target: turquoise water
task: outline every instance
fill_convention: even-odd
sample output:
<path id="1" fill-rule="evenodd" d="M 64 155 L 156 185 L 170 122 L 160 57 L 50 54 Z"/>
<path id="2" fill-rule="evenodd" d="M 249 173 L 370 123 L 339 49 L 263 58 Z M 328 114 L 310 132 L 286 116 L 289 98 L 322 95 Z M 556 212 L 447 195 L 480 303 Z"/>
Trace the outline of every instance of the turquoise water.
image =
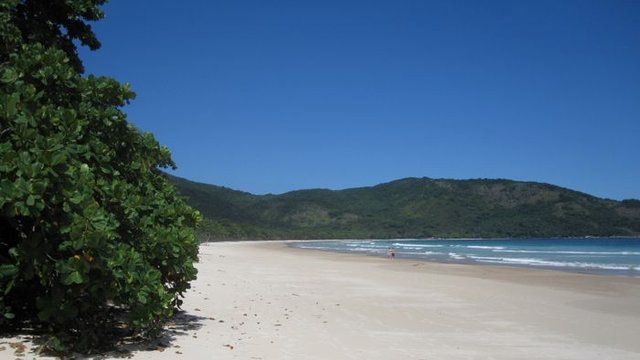
<path id="1" fill-rule="evenodd" d="M 410 258 L 420 260 L 453 263 L 481 264 L 554 269 L 567 271 L 636 277 L 640 277 L 640 238 L 590 238 L 588 239 L 525 239 L 475 240 L 351 240 L 329 241 L 295 242 L 291 246 L 310 249 L 347 252 L 381 256 L 386 256 L 388 248 L 393 247 L 398 258 Z"/>

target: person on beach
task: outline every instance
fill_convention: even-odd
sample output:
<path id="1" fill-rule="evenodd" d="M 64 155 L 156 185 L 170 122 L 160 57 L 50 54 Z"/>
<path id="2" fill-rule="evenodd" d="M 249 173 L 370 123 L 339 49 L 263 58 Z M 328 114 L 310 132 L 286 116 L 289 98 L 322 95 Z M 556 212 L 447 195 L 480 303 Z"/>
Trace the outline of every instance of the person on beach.
<path id="1" fill-rule="evenodd" d="M 395 249 L 393 247 L 389 247 L 387 251 L 387 254 L 390 259 L 393 259 L 395 256 Z"/>

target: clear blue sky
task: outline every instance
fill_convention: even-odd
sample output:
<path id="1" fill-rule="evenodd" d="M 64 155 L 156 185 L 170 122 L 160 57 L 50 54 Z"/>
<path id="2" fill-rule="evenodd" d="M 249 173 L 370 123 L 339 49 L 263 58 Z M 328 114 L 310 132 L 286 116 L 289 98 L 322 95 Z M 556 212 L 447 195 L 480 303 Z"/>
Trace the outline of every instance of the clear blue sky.
<path id="1" fill-rule="evenodd" d="M 107 75 L 131 84 L 139 97 L 125 109 L 131 121 L 169 147 L 178 166 L 177 176 L 261 194 L 308 188 L 342 188 L 366 186 L 410 176 L 440 178 L 501 178 L 545 182 L 612 199 L 640 198 L 640 0 L 571 1 L 344 1 L 135 1 L 113 0 L 104 7 L 107 17 L 93 26 L 104 46 L 97 52 L 81 51 L 89 74 Z"/>

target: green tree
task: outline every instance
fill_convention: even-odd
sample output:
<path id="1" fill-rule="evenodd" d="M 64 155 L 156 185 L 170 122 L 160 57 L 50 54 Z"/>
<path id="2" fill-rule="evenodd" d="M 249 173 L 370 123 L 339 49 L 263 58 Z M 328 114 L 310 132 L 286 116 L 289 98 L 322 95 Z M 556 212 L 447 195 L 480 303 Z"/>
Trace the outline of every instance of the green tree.
<path id="1" fill-rule="evenodd" d="M 85 76 L 74 42 L 97 49 L 100 45 L 87 22 L 103 18 L 100 7 L 105 0 L 0 0 L 0 329 L 29 326 L 43 329 L 53 334 L 49 344 L 86 349 L 100 344 L 115 327 L 138 333 L 146 333 L 159 329 L 162 320 L 171 314 L 196 275 L 197 243 L 194 232 L 201 215 L 184 203 L 159 169 L 175 166 L 167 148 L 160 146 L 151 134 L 141 132 L 129 123 L 122 109 L 135 95 L 129 87 L 107 77 Z"/>

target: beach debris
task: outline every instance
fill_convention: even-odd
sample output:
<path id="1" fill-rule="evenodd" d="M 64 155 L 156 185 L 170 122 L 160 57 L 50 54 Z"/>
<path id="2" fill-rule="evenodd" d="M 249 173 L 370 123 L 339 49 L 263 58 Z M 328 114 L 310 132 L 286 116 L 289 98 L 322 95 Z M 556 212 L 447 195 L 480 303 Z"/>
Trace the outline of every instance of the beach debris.
<path id="1" fill-rule="evenodd" d="M 181 351 L 175 351 L 175 353 L 180 355 L 183 354 Z"/>
<path id="2" fill-rule="evenodd" d="M 169 345 L 164 343 L 160 342 L 155 345 L 155 348 L 152 347 L 148 349 L 151 350 L 153 350 L 161 352 L 164 352 L 167 347 L 168 349 Z"/>
<path id="3" fill-rule="evenodd" d="M 19 342 L 13 342 L 8 345 L 13 349 L 16 356 L 23 356 L 26 350 L 26 346 L 23 343 Z"/>
<path id="4" fill-rule="evenodd" d="M 234 348 L 234 346 L 229 344 L 226 344 L 222 346 L 227 347 L 231 350 L 235 349 Z"/>
<path id="5" fill-rule="evenodd" d="M 195 308 L 194 311 L 201 311 L 201 309 L 197 308 Z"/>

